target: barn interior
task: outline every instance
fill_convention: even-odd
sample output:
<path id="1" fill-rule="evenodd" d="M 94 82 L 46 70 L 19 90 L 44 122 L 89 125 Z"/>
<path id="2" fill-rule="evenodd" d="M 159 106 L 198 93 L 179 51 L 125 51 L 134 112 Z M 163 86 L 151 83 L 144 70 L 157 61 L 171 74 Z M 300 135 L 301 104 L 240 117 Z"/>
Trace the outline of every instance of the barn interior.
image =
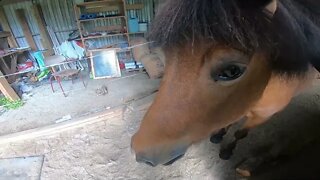
<path id="1" fill-rule="evenodd" d="M 143 117 L 156 95 L 164 75 L 165 57 L 161 49 L 147 39 L 148 33 L 162 0 L 0 0 L 0 155 L 0 179 L 182 179 L 319 179 L 320 121 L 320 81 L 315 79 L 312 88 L 295 98 L 285 110 L 277 114 L 268 122 L 252 130 L 247 138 L 239 142 L 232 158 L 226 161 L 219 158 L 220 145 L 210 143 L 208 139 L 192 147 L 183 159 L 170 166 L 153 168 L 137 163 L 130 151 L 130 138 L 136 132 Z M 232 127 L 224 141 L 229 142 L 240 123 Z M 242 167 L 246 171 L 238 172 L 236 167 Z"/>

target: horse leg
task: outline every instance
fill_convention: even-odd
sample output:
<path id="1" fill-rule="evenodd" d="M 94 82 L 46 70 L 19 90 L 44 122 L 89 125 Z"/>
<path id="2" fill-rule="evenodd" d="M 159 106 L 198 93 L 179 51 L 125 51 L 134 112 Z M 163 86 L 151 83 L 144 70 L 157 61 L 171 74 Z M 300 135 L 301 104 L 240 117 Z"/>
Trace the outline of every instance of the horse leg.
<path id="1" fill-rule="evenodd" d="M 210 137 L 210 142 L 215 143 L 213 144 L 217 144 L 221 143 L 222 139 L 223 141 L 223 136 L 227 133 L 228 129 L 232 126 L 230 125 L 225 128 L 222 128 L 218 133 L 214 134 Z"/>
<path id="2" fill-rule="evenodd" d="M 235 149 L 238 142 L 239 141 L 247 136 L 250 129 L 254 127 L 263 123 L 269 119 L 269 117 L 260 116 L 259 114 L 251 113 L 249 115 L 248 113 L 247 119 L 245 122 L 245 123 L 242 128 L 242 129 L 236 131 L 234 135 L 234 140 L 229 144 L 225 147 L 220 150 L 219 158 L 226 160 L 230 159 L 233 154 L 233 150 Z"/>
<path id="3" fill-rule="evenodd" d="M 220 150 L 219 157 L 224 160 L 229 160 L 233 154 L 233 150 L 235 149 L 238 142 L 240 140 L 246 137 L 249 131 L 249 129 L 243 128 L 245 129 L 241 129 L 235 132 L 234 136 L 234 140 L 229 144 L 225 147 Z"/>

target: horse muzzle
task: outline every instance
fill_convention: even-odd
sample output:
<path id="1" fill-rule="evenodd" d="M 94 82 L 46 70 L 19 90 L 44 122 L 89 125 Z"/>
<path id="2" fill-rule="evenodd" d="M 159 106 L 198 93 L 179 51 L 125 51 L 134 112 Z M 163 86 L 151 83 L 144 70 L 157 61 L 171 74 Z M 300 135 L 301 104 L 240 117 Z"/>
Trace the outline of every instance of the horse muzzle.
<path id="1" fill-rule="evenodd" d="M 170 148 L 170 150 L 167 148 L 162 148 L 158 146 L 158 147 L 150 149 L 150 148 L 138 151 L 132 147 L 132 152 L 135 153 L 136 161 L 139 163 L 143 163 L 153 167 L 155 167 L 160 164 L 166 166 L 172 165 L 173 163 L 182 158 L 185 154 L 187 150 L 188 146 L 177 146 Z"/>
<path id="2" fill-rule="evenodd" d="M 158 159 L 160 158 L 154 157 L 150 157 L 139 154 L 136 155 L 136 161 L 139 163 L 144 163 L 150 166 L 155 167 L 160 164 L 165 165 L 163 166 L 168 166 L 173 164 L 175 162 L 183 157 L 184 155 L 185 151 L 184 153 L 178 154 L 177 154 L 173 156 L 168 160 Z"/>

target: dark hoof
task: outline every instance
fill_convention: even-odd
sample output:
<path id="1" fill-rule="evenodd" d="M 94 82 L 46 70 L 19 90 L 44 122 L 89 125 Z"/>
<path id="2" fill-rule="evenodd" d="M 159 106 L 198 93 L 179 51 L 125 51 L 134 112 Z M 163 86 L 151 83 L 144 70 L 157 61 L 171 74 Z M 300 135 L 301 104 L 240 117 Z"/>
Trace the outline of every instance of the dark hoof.
<path id="1" fill-rule="evenodd" d="M 233 152 L 227 149 L 223 149 L 225 150 L 221 150 L 219 155 L 220 159 L 227 160 L 228 160 L 232 157 L 233 153 Z"/>
<path id="2" fill-rule="evenodd" d="M 224 137 L 218 134 L 216 135 L 211 136 L 210 141 L 211 143 L 218 144 L 222 142 L 223 138 Z"/>

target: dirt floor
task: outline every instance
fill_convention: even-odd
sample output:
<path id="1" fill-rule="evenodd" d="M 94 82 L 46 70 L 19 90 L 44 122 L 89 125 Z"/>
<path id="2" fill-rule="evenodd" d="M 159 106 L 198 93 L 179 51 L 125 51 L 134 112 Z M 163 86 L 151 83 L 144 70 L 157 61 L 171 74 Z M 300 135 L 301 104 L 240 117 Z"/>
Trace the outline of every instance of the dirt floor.
<path id="1" fill-rule="evenodd" d="M 313 89 L 294 99 L 290 106 L 283 112 L 278 114 L 267 123 L 251 131 L 248 137 L 240 142 L 236 149 L 232 158 L 228 162 L 218 158 L 220 145 L 211 144 L 207 139 L 191 148 L 183 159 L 168 167 L 161 166 L 154 168 L 141 164 L 136 163 L 130 149 L 130 138 L 137 129 L 140 121 L 155 96 L 150 96 L 118 106 L 117 108 L 121 108 L 121 112 L 117 117 L 82 127 L 52 135 L 24 141 L 4 144 L 0 145 L 0 158 L 26 157 L 33 156 L 44 156 L 41 174 L 41 179 L 118 179 L 138 179 L 155 180 L 170 179 L 185 180 L 193 179 L 214 180 L 245 179 L 236 175 L 235 168 L 243 163 L 260 160 L 255 165 L 252 179 L 314 179 L 319 176 L 320 167 L 315 160 L 319 160 L 320 118 L 320 82 L 318 82 Z M 234 127 L 227 136 L 222 146 L 230 141 Z"/>
<path id="2" fill-rule="evenodd" d="M 94 113 L 124 104 L 136 98 L 140 98 L 151 94 L 158 89 L 159 83 L 160 80 L 152 80 L 144 73 L 128 73 L 124 75 L 124 77 L 116 79 L 109 79 L 95 80 L 89 79 L 89 75 L 84 72 L 83 73 L 87 87 L 86 89 L 80 80 L 75 80 L 74 84 L 70 81 L 63 81 L 62 83 L 68 97 L 64 97 L 57 83 L 53 83 L 56 93 L 52 92 L 50 85 L 48 81 L 43 82 L 40 86 L 36 87 L 31 91 L 32 97 L 25 99 L 25 105 L 17 110 L 11 110 L 0 114 L 0 126 L 1 128 L 0 135 L 12 133 L 39 127 L 56 123 L 64 117 L 71 116 L 72 119 L 92 113 Z M 108 93 L 103 92 L 103 86 L 107 87 Z"/>

